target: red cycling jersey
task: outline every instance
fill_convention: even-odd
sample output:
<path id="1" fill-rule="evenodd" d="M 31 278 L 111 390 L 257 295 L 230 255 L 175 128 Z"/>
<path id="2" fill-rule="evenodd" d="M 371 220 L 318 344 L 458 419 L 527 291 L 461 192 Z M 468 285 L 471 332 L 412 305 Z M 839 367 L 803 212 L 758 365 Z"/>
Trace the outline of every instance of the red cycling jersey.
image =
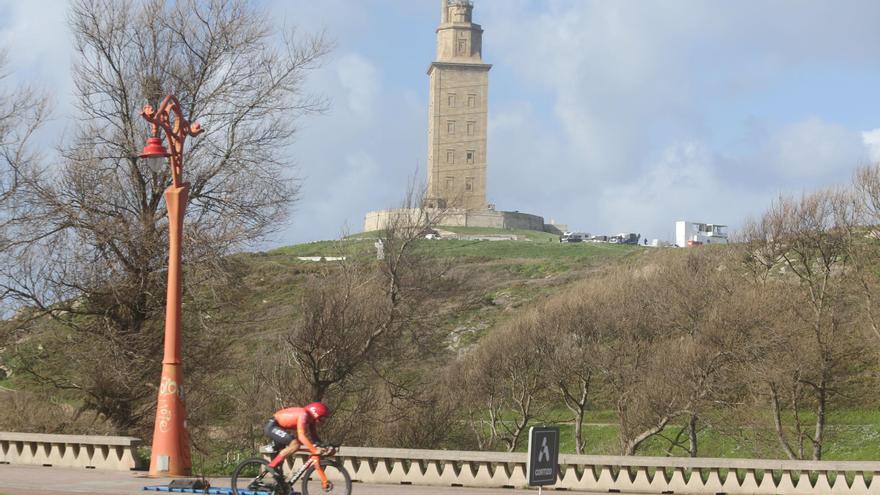
<path id="1" fill-rule="evenodd" d="M 310 439 L 310 435 L 316 436 L 314 420 L 304 407 L 290 407 L 277 411 L 273 416 L 276 422 L 282 428 L 288 430 L 296 429 L 299 442 L 309 450 L 313 454 L 318 454 L 318 449 Z"/>

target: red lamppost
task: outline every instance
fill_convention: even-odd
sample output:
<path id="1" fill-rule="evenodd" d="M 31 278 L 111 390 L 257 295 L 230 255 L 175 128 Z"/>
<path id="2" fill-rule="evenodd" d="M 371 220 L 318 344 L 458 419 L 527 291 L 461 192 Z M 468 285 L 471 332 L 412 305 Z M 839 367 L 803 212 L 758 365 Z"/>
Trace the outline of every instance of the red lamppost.
<path id="1" fill-rule="evenodd" d="M 169 258 L 163 364 L 159 391 L 150 465 L 150 475 L 191 475 L 191 462 L 182 384 L 181 341 L 181 302 L 182 290 L 181 243 L 184 215 L 188 197 L 189 183 L 181 183 L 184 142 L 187 136 L 195 136 L 204 131 L 198 123 L 190 123 L 184 118 L 180 104 L 173 95 L 168 95 L 155 112 L 149 104 L 145 106 L 141 115 L 151 124 L 152 132 L 140 158 L 146 159 L 151 169 L 157 173 L 161 172 L 164 158 L 169 158 L 173 183 L 164 192 L 169 222 Z M 170 152 L 163 146 L 159 131 L 160 127 L 168 138 Z"/>

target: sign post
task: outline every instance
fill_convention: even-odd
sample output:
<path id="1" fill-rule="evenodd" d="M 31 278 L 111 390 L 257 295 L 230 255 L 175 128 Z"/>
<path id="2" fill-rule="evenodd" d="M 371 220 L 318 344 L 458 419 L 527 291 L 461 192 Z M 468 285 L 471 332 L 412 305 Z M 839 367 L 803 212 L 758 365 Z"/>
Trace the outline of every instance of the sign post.
<path id="1" fill-rule="evenodd" d="M 528 459 L 527 469 L 529 486 L 538 486 L 540 495 L 543 486 L 556 484 L 558 476 L 559 439 L 560 431 L 559 427 L 531 427 L 529 432 Z"/>

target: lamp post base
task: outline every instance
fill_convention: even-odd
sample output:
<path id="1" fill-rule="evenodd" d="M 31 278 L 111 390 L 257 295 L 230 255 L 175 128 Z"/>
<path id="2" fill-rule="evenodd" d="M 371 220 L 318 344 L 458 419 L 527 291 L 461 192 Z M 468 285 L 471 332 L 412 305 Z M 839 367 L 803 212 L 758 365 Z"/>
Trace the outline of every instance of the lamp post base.
<path id="1" fill-rule="evenodd" d="M 186 413 L 181 386 L 182 380 L 182 370 L 180 364 L 164 363 L 158 397 L 158 403 L 156 420 L 154 432 L 149 475 L 154 476 L 187 476 L 191 474 L 191 463 L 188 434 L 186 427 Z"/>

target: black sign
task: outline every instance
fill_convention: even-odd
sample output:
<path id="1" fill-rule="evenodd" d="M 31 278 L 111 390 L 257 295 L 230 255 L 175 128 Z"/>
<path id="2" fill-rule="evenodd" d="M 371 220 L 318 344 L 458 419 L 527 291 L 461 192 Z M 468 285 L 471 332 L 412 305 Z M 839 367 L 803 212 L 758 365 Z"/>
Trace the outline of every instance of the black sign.
<path id="1" fill-rule="evenodd" d="M 558 475 L 559 436 L 560 432 L 559 427 L 531 427 L 529 437 L 529 449 L 527 470 L 529 486 L 539 486 L 552 485 L 556 483 Z"/>

